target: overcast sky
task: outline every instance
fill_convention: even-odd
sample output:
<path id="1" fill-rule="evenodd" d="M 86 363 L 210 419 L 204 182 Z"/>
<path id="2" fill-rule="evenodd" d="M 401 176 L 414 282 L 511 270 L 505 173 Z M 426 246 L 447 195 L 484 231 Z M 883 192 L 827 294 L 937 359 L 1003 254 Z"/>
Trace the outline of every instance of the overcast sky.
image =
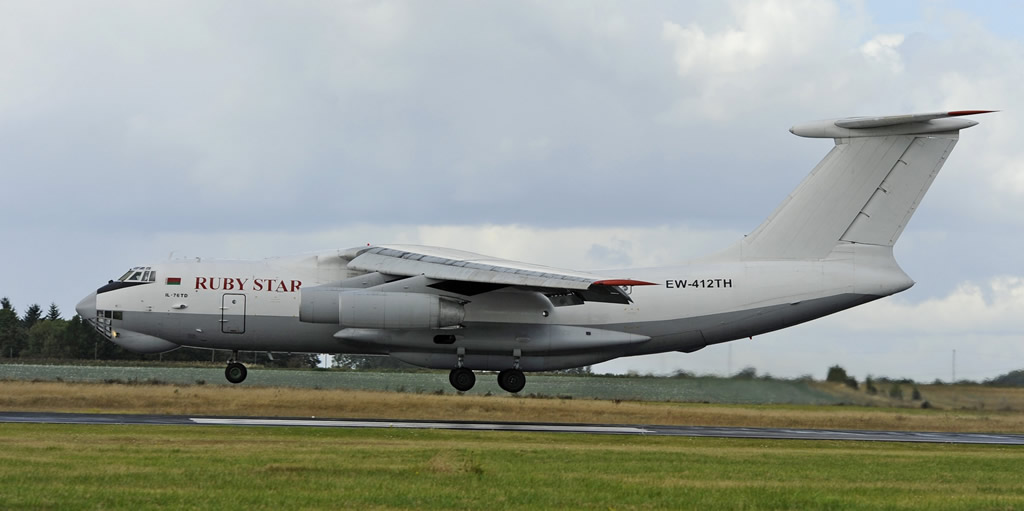
<path id="1" fill-rule="evenodd" d="M 898 261 L 919 284 L 905 293 L 798 327 L 693 353 L 621 359 L 598 366 L 599 371 L 726 373 L 750 366 L 778 376 L 823 375 L 830 364 L 840 363 L 852 373 L 949 380 L 956 349 L 957 378 L 984 379 L 1024 366 L 1024 147 L 1021 143 L 1024 5 L 1017 2 L 745 2 L 246 2 L 0 2 L 0 294 L 11 298 L 20 314 L 30 304 L 56 302 L 68 316 L 79 299 L 129 267 L 181 256 L 253 258 L 374 243 L 405 242 L 442 245 L 543 264 L 580 269 L 666 265 L 721 249 L 755 228 L 829 150 L 832 141 L 795 138 L 787 129 L 811 119 L 963 109 L 1000 109 L 961 134 L 960 142 L 895 249 Z"/>

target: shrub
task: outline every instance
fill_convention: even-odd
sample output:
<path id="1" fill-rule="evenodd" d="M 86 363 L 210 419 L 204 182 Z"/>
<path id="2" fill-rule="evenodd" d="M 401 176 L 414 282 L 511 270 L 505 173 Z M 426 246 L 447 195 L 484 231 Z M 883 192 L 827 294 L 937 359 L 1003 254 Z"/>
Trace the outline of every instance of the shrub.
<path id="1" fill-rule="evenodd" d="M 833 382 L 845 383 L 848 378 L 846 371 L 842 367 L 838 365 L 834 365 L 829 368 L 827 374 L 826 381 Z"/>
<path id="2" fill-rule="evenodd" d="M 873 382 L 871 378 L 872 377 L 868 377 L 865 382 L 866 392 L 870 395 L 877 395 L 878 391 Z"/>
<path id="3" fill-rule="evenodd" d="M 895 384 L 890 387 L 889 392 L 889 397 L 896 399 L 903 399 L 903 394 L 901 386 L 899 384 Z"/>
<path id="4" fill-rule="evenodd" d="M 756 378 L 757 374 L 756 369 L 752 367 L 746 367 L 734 375 L 732 378 L 736 379 L 747 380 L 751 380 Z"/>

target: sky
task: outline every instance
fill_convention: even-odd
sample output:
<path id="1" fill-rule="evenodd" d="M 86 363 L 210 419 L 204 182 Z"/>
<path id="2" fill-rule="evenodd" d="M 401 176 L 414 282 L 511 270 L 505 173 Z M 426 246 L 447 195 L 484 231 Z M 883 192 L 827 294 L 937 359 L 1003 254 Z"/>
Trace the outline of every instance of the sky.
<path id="1" fill-rule="evenodd" d="M 69 316 L 78 300 L 127 268 L 184 256 L 247 259 L 373 244 L 421 242 L 576 270 L 668 265 L 717 251 L 752 231 L 831 148 L 831 140 L 800 139 L 788 127 L 812 119 L 970 109 L 998 109 L 966 131 L 894 250 L 898 261 L 918 284 L 904 293 L 790 329 L 698 351 L 619 359 L 594 367 L 603 372 L 727 374 L 749 366 L 778 377 L 823 376 L 830 365 L 841 364 L 850 374 L 947 380 L 955 378 L 984 379 L 1024 367 L 1024 145 L 1020 144 L 1024 55 L 1024 3 L 959 1 L 427 2 L 61 2 L 0 2 L 0 294 L 10 298 L 20 314 L 31 303 L 55 303 Z"/>

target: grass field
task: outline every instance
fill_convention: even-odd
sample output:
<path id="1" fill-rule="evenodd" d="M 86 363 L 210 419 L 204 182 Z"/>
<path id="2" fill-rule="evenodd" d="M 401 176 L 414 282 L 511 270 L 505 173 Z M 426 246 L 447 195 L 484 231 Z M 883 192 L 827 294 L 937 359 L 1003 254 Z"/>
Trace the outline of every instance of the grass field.
<path id="1" fill-rule="evenodd" d="M 0 381 L 0 410 L 111 413 L 146 413 L 188 415 L 242 415 L 308 417 L 469 420 L 726 426 L 974 432 L 1024 433 L 1024 413 L 994 409 L 953 410 L 844 406 L 777 405 L 738 405 L 694 403 L 613 401 L 586 399 L 529 398 L 501 396 L 445 395 L 323 389 L 269 388 L 237 386 L 121 384 Z"/>
<path id="2" fill-rule="evenodd" d="M 1024 489 L 1020 468 L 1024 460 L 1024 449 L 999 447 L 837 442 L 780 441 L 469 432 L 228 427 L 93 426 L 0 424 L 0 509 L 134 509 L 159 507 L 174 509 L 513 509 L 963 509 L 1024 509 Z"/>
<path id="3" fill-rule="evenodd" d="M 282 509 L 568 509 L 1024 509 L 1024 447 L 816 441 L 796 441 L 380 429 L 57 425 L 0 424 L 0 509 Z M 38 382 L 0 380 L 0 410 L 203 415 L 243 415 L 651 424 L 1024 433 L 1024 414 L 1014 409 L 1023 394 L 1016 389 L 969 388 L 959 394 L 956 386 L 921 387 L 927 397 L 941 403 L 965 403 L 970 409 L 895 408 L 873 395 L 869 406 L 751 405 L 522 397 L 308 388 L 179 384 Z M 842 396 L 848 389 L 821 384 L 817 390 L 851 403 L 861 395 Z"/>
<path id="4" fill-rule="evenodd" d="M 803 382 L 723 379 L 715 378 L 672 379 L 666 378 L 601 378 L 529 374 L 524 393 L 584 398 L 657 401 L 708 402 L 743 404 L 835 404 L 842 400 L 827 392 Z M 367 372 L 269 369 L 253 367 L 242 386 L 389 391 L 417 393 L 454 393 L 445 372 Z M 226 384 L 223 367 L 139 367 L 0 364 L 0 380 L 87 382 L 156 380 L 169 383 L 192 384 L 198 381 L 219 385 Z M 506 394 L 498 387 L 495 374 L 479 373 L 476 385 L 468 395 Z"/>

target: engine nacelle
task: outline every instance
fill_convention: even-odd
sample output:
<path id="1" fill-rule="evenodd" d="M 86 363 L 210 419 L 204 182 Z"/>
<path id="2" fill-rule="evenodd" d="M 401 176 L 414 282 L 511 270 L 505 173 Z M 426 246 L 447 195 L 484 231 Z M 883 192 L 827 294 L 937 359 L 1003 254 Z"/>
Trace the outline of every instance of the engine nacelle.
<path id="1" fill-rule="evenodd" d="M 355 291 L 341 288 L 305 288 L 301 292 L 299 317 L 302 322 L 335 324 L 350 328 L 393 329 L 435 329 L 461 325 L 465 315 L 464 307 L 460 302 L 437 295 L 418 293 Z"/>

